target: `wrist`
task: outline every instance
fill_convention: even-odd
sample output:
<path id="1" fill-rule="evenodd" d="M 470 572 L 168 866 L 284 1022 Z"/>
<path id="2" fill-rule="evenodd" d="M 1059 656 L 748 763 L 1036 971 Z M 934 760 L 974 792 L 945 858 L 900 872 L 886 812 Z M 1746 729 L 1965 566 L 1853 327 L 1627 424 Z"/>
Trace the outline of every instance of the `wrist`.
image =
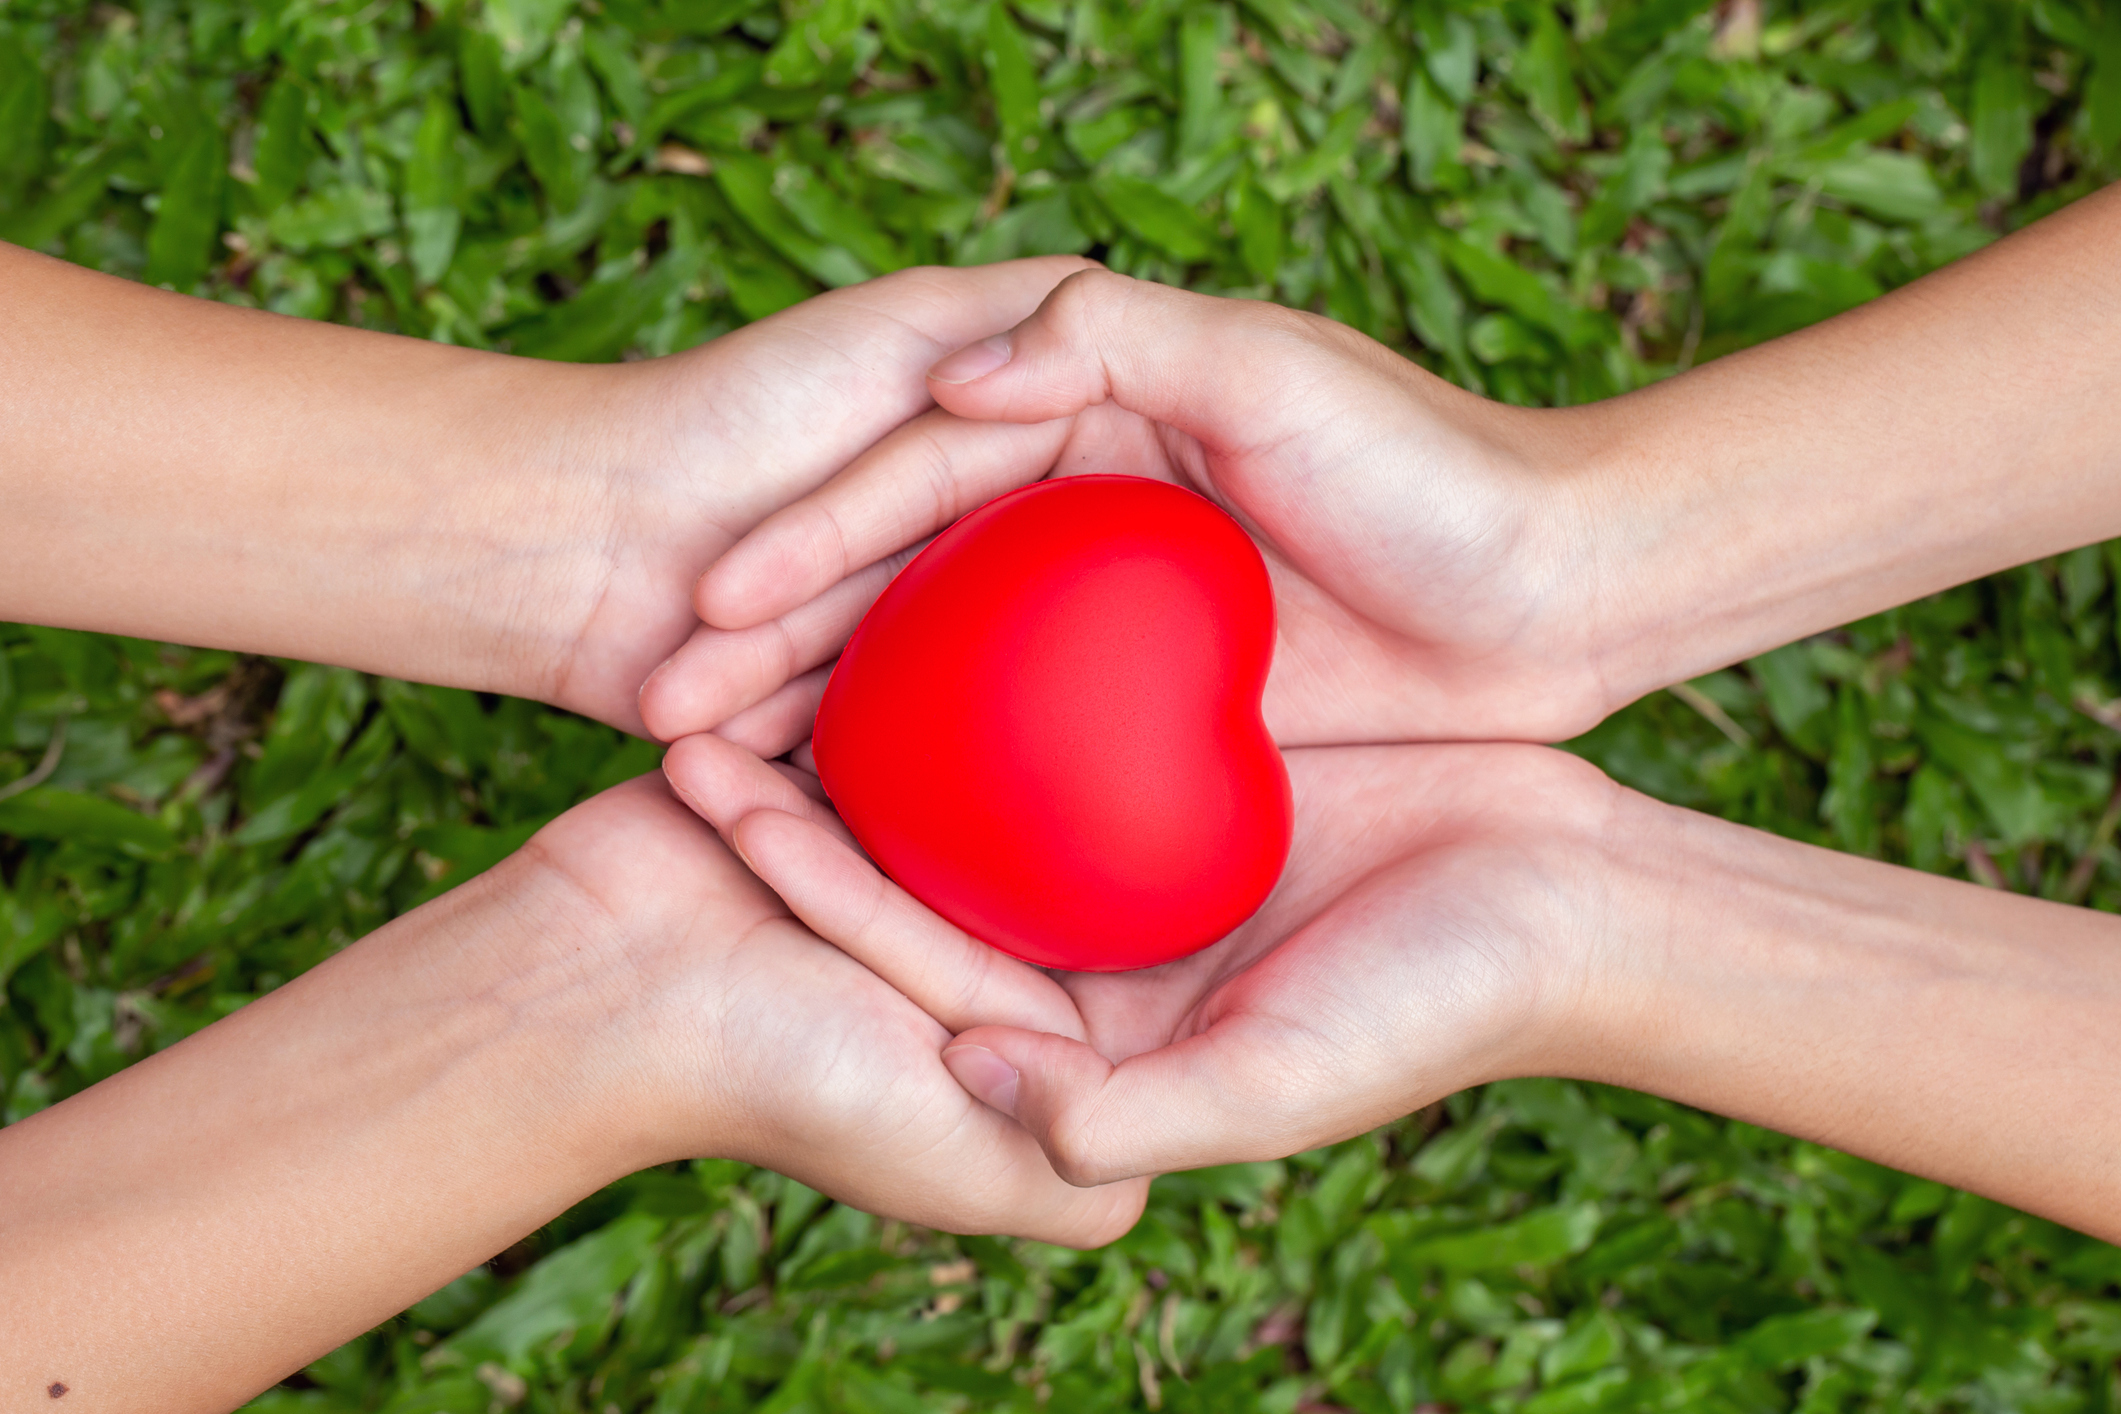
<path id="1" fill-rule="evenodd" d="M 1478 901 L 1471 913 L 1444 912 L 1452 938 L 1480 939 L 1481 966 L 1466 973 L 1483 984 L 1468 1028 L 1429 1028 L 1414 1041 L 1423 1050 L 1439 1035 L 1455 1036 L 1454 1053 L 1433 1093 L 1514 1077 L 1576 1074 L 1582 1057 L 1600 1050 L 1615 1000 L 1606 984 L 1616 934 L 1625 936 L 1635 907 L 1624 862 L 1616 863 L 1631 835 L 1649 825 L 1641 810 L 1663 808 L 1619 786 L 1583 759 L 1555 748 L 1507 743 L 1412 747 L 1433 762 L 1422 787 L 1423 811 L 1434 819 L 1421 852 L 1461 873 L 1441 881 L 1415 875 L 1402 899 L 1404 933 L 1413 938 L 1437 927 L 1439 902 L 1461 896 Z"/>
<path id="2" fill-rule="evenodd" d="M 1871 1160 L 1968 1189 L 2099 1235 L 2112 1235 L 2121 1185 L 2111 1159 L 2121 1141 L 2121 1115 L 2104 1080 L 2121 1069 L 2112 1018 L 2121 1004 L 2121 959 L 2113 917 L 1836 853 L 1627 794 L 1609 864 L 1619 905 L 1599 941 L 1588 991 L 1557 1073 L 1639 1089 L 1852 1152 Z"/>
<path id="3" fill-rule="evenodd" d="M 1626 519 L 1615 520 L 1611 484 L 1623 465 L 1602 451 L 1599 428 L 1578 408 L 1522 408 L 1490 401 L 1483 406 L 1488 438 L 1508 465 L 1521 509 L 1517 562 L 1520 567 L 1519 601 L 1529 606 L 1527 655 L 1537 664 L 1538 694 L 1553 703 L 1554 725 L 1539 741 L 1561 741 L 1585 732 L 1644 691 L 1614 648 L 1630 633 L 1626 614 L 1643 588 L 1625 552 Z"/>
<path id="4" fill-rule="evenodd" d="M 409 677 L 547 701 L 637 731 L 624 701 L 615 708 L 598 694 L 600 664 L 585 659 L 598 619 L 624 570 L 637 528 L 629 523 L 648 462 L 634 409 L 641 380 L 627 368 L 486 356 L 458 371 L 443 417 L 419 436 L 435 446 L 463 448 L 459 464 L 438 458 L 433 470 L 442 486 L 429 500 L 406 506 L 407 538 L 424 543 L 404 564 L 425 600 L 450 619 L 435 634 L 437 665 Z"/>
<path id="5" fill-rule="evenodd" d="M 698 1085 L 699 1073 L 720 1074 L 717 1027 L 702 1014 L 666 1015 L 686 987 L 690 957 L 675 957 L 686 926 L 655 904 L 617 896 L 593 873 L 570 867 L 567 848 L 543 834 L 502 864 L 427 907 L 460 899 L 449 925 L 454 944 L 433 985 L 441 1013 L 462 1008 L 484 1113 L 507 1116 L 508 1128 L 539 1136 L 562 1172 L 574 1174 L 583 1194 L 645 1166 L 718 1152 L 730 1128 L 712 1085 Z M 713 929 L 712 908 L 686 920 L 694 929 Z M 573 824 L 565 816 L 547 831 Z"/>
<path id="6" fill-rule="evenodd" d="M 1689 423 L 1687 387 L 1663 386 L 1549 414 L 1546 470 L 1562 510 L 1556 515 L 1566 561 L 1577 567 L 1573 612 L 1583 627 L 1581 655 L 1605 698 L 1601 716 L 1661 688 L 1727 665 L 1783 639 L 1756 642 L 1781 598 L 1802 593 L 1777 560 L 1788 541 L 1792 508 L 1744 505 L 1746 478 L 1720 469 L 1726 439 L 1704 438 Z"/>
<path id="7" fill-rule="evenodd" d="M 395 1053 L 406 1093 L 419 1093 L 434 1119 L 495 1155 L 506 1154 L 511 1185 L 558 1209 L 655 1160 L 646 1156 L 641 1096 L 619 1084 L 616 1037 L 638 1001 L 623 984 L 628 942 L 605 913 L 535 848 L 529 848 L 367 938 L 291 987 L 317 982 L 310 1006 L 322 1023 L 363 1050 Z M 388 1096 L 396 1086 L 379 1075 L 374 1092 Z"/>
<path id="8" fill-rule="evenodd" d="M 0 1132 L 0 1245 L 14 1320 L 0 1319 L 0 1365 L 17 1370 L 30 1355 L 78 1388 L 108 1390 L 129 1408 L 224 1409 L 440 1287 L 637 1165 L 629 1134 L 608 1119 L 610 1086 L 598 1087 L 596 1031 L 581 989 L 567 974 L 567 938 L 582 936 L 565 899 L 529 871 L 508 867 L 386 926 L 268 996 L 73 1098 Z"/>
<path id="9" fill-rule="evenodd" d="M 1588 817 L 1566 839 L 1568 885 L 1559 905 L 1567 964 L 1555 974 L 1567 979 L 1545 1028 L 1544 1072 L 1655 1090 L 1660 1068 L 1644 1044 L 1647 1033 L 1665 1022 L 1669 1006 L 1667 965 L 1675 937 L 1689 930 L 1678 914 L 1695 900 L 1688 888 L 1697 872 L 1707 872 L 1691 827 L 1723 823 L 1672 807 L 1600 777 L 1605 787 L 1604 809 L 1594 818 Z"/>
<path id="10" fill-rule="evenodd" d="M 700 627 L 691 603 L 697 578 L 772 506 L 756 504 L 762 489 L 730 471 L 729 430 L 713 397 L 727 370 L 720 350 L 706 348 L 648 362 L 619 365 L 565 365 L 530 359 L 507 360 L 497 389 L 486 397 L 493 430 L 466 514 L 481 574 L 493 574 L 493 592 L 464 603 L 495 649 L 493 690 L 543 700 L 645 737 L 637 699 L 644 681 Z M 770 492 L 772 477 L 751 477 Z"/>

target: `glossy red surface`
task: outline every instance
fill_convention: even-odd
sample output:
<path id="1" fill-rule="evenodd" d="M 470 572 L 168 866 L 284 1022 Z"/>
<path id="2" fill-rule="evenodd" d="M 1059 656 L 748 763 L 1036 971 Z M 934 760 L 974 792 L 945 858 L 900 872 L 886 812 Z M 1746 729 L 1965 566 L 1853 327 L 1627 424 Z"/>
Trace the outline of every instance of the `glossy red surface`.
<path id="1" fill-rule="evenodd" d="M 814 753 L 826 790 L 864 848 L 900 884 L 958 926 L 1008 953 L 1043 966 L 1111 972 L 1172 961 L 1217 940 L 1254 912 L 1277 881 L 1289 848 L 1292 814 L 1287 774 L 1260 717 L 1260 698 L 1274 645 L 1274 604 L 1263 560 L 1238 525 L 1209 501 L 1168 483 L 1117 475 L 1050 479 L 1000 497 L 963 518 L 906 567 L 867 614 L 833 673 L 815 724 Z"/>

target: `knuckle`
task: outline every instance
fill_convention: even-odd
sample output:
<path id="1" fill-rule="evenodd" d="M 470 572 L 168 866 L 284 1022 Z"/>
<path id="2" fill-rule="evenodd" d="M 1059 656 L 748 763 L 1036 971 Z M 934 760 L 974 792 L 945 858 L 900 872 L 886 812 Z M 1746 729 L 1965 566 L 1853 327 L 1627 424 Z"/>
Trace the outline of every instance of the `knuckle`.
<path id="1" fill-rule="evenodd" d="M 909 288 L 923 288 L 946 287 L 954 281 L 963 279 L 963 272 L 937 265 L 916 265 L 885 273 L 866 282 L 867 287 L 881 293 L 897 292 Z"/>
<path id="2" fill-rule="evenodd" d="M 1086 1235 L 1088 1247 L 1103 1247 L 1124 1237 L 1139 1221 L 1145 1209 L 1147 1184 L 1138 1184 L 1125 1191 L 1115 1190 L 1108 1206 Z"/>
<path id="3" fill-rule="evenodd" d="M 849 532 L 836 507 L 829 499 L 822 497 L 807 503 L 806 517 L 811 521 L 811 532 L 806 538 L 812 557 L 812 584 L 832 584 L 845 577 L 848 572 L 852 555 Z"/>
<path id="4" fill-rule="evenodd" d="M 931 429 L 923 431 L 918 440 L 920 478 L 917 484 L 921 485 L 927 499 L 926 511 L 913 517 L 914 522 L 939 526 L 957 518 L 960 495 L 957 462 L 947 441 Z"/>
<path id="5" fill-rule="evenodd" d="M 1313 313 L 1267 302 L 1245 302 L 1231 311 L 1235 320 L 1241 320 L 1254 326 L 1246 332 L 1250 338 L 1268 341 L 1292 354 L 1321 352 L 1340 353 L 1345 351 L 1345 335 L 1355 332 L 1334 321 Z"/>
<path id="6" fill-rule="evenodd" d="M 1115 299 L 1124 298 L 1126 290 L 1136 283 L 1132 278 L 1101 268 L 1092 268 L 1074 272 L 1058 283 L 1048 301 L 1049 309 L 1056 318 L 1072 323 L 1080 323 L 1091 319 L 1097 310 Z"/>
<path id="7" fill-rule="evenodd" d="M 1060 1114 L 1049 1128 L 1044 1148 L 1055 1171 L 1063 1180 L 1076 1187 L 1096 1187 L 1109 1180 L 1110 1166 L 1099 1151 L 1089 1117 L 1071 1107 Z"/>
<path id="8" fill-rule="evenodd" d="M 802 655 L 802 645 L 797 636 L 798 627 L 782 617 L 763 626 L 756 646 L 759 654 L 758 665 L 762 678 L 784 680 L 796 671 L 796 665 Z"/>

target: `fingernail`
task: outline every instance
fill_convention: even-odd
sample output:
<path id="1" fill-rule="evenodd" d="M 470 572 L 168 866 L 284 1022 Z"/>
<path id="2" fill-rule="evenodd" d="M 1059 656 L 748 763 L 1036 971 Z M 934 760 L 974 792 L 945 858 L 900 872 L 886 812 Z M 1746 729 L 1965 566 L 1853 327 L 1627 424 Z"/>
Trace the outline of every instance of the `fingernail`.
<path id="1" fill-rule="evenodd" d="M 959 385 L 976 380 L 1000 368 L 1010 361 L 1013 352 L 1011 337 L 1005 333 L 989 337 L 949 355 L 932 367 L 926 375 L 930 380 L 947 385 Z"/>
<path id="2" fill-rule="evenodd" d="M 650 689 L 665 672 L 671 668 L 678 654 L 674 653 L 656 666 L 643 680 L 635 695 L 637 708 Z"/>
<path id="3" fill-rule="evenodd" d="M 707 818 L 707 813 L 698 799 L 678 780 L 669 772 L 667 759 L 661 769 L 666 782 L 677 797 L 703 819 Z"/>
<path id="4" fill-rule="evenodd" d="M 1019 1078 L 1018 1072 L 996 1053 L 979 1046 L 967 1045 L 944 1050 L 943 1060 L 956 1080 L 970 1093 L 987 1105 L 1014 1118 Z"/>

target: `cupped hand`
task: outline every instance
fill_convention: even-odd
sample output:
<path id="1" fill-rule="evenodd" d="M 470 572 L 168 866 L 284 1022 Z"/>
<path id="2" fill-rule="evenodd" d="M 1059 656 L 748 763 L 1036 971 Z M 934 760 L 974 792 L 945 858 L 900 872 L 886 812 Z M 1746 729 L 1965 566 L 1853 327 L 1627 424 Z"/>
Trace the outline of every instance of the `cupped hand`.
<path id="1" fill-rule="evenodd" d="M 1588 728 L 1619 702 L 1598 669 L 1592 620 L 1602 591 L 1597 539 L 1582 532 L 1581 490 L 1571 475 L 1573 425 L 1559 414 L 1504 407 L 1455 388 L 1351 329 L 1316 316 L 1261 303 L 1201 296 L 1095 270 L 1071 275 L 1019 326 L 961 349 L 930 372 L 929 387 L 942 408 L 899 431 L 814 493 L 769 517 L 707 572 L 696 598 L 702 620 L 730 632 L 689 646 L 652 715 L 660 736 L 709 729 L 731 710 L 730 686 L 762 692 L 747 643 L 802 641 L 804 668 L 825 660 L 844 640 L 903 552 L 989 497 L 1047 475 L 1113 471 L 1173 480 L 1213 498 L 1249 529 L 1265 553 L 1276 585 L 1280 640 L 1263 707 L 1270 729 L 1284 746 L 1415 739 L 1559 740 Z"/>
<path id="2" fill-rule="evenodd" d="M 620 1146 L 632 1168 L 706 1154 L 765 1165 L 866 1210 L 956 1232 L 1000 1232 L 1076 1246 L 1097 1246 L 1126 1232 L 1141 1211 L 1147 1185 L 1129 1182 L 1087 1191 L 1062 1182 L 1026 1131 L 965 1094 L 939 1059 L 950 1034 L 893 987 L 807 930 L 654 775 L 609 790 L 547 826 L 517 858 L 469 888 L 515 889 L 561 960 L 549 971 L 524 964 L 513 969 L 521 977 L 559 976 L 567 1016 L 588 1016 L 595 1035 L 566 1049 L 592 1057 L 571 1075 L 574 1108 L 598 1116 L 598 1141 Z M 525 870 L 538 871 L 538 886 L 525 887 Z"/>
<path id="3" fill-rule="evenodd" d="M 1369 746 L 1286 751 L 1297 810 L 1293 851 L 1283 878 L 1260 912 L 1229 937 L 1181 961 L 1128 974 L 1048 973 L 1013 960 L 955 929 L 871 867 L 858 853 L 811 778 L 796 767 L 764 764 L 727 741 L 701 734 L 674 744 L 664 769 L 681 796 L 709 819 L 816 934 L 846 950 L 956 1034 L 943 1056 L 964 1085 L 1034 1134 L 1064 1178 L 1086 1184 L 1219 1163 L 1278 1157 L 1363 1132 L 1473 1082 L 1554 1070 L 1583 988 L 1602 909 L 1595 858 L 1620 792 L 1592 767 L 1559 751 L 1520 745 Z"/>
<path id="4" fill-rule="evenodd" d="M 1026 317 L 1061 278 L 1090 264 L 1074 257 L 1048 257 L 969 269 L 915 268 L 825 294 L 684 353 L 649 362 L 569 372 L 577 392 L 544 408 L 516 409 L 530 436 L 524 454 L 587 470 L 538 495 L 550 542 L 527 551 L 548 581 L 519 612 L 537 625 L 525 633 L 542 659 L 528 673 L 542 698 L 637 733 L 646 730 L 637 700 L 644 678 L 701 629 L 691 607 L 694 583 L 706 568 L 770 513 L 814 489 L 886 434 L 934 406 L 923 375 L 938 356 Z M 733 733 L 773 754 L 802 738 L 819 684 L 810 682 L 765 703 L 772 691 L 753 692 L 709 726 L 745 707 L 756 707 Z M 799 672 L 788 652 L 801 644 L 755 634 L 731 650 L 758 660 L 743 681 L 759 681 L 764 667 L 776 690 Z M 893 568 L 888 551 L 820 607 L 876 591 Z M 521 491 L 495 492 L 496 513 L 517 513 Z M 770 741 L 792 721 L 804 728 L 775 746 Z"/>

